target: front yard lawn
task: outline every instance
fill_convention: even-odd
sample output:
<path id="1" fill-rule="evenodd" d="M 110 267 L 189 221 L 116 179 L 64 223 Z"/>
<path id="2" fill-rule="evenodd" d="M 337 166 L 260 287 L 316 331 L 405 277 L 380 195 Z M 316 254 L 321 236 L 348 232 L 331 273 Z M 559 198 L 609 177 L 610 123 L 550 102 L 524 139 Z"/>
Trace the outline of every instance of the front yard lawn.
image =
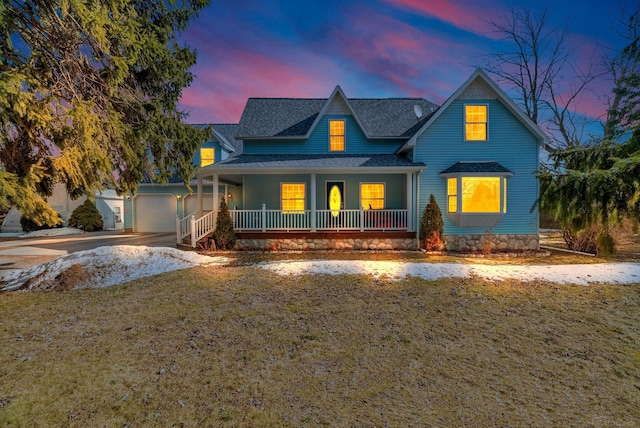
<path id="1" fill-rule="evenodd" d="M 231 267 L 209 267 L 177 271 L 115 287 L 56 293 L 0 293 L 0 426 L 14 426 L 372 426 L 635 426 L 640 418 L 640 285 L 560 286 L 546 283 L 488 282 L 469 279 L 387 281 L 359 275 L 281 277 L 260 268 L 241 264 Z"/>

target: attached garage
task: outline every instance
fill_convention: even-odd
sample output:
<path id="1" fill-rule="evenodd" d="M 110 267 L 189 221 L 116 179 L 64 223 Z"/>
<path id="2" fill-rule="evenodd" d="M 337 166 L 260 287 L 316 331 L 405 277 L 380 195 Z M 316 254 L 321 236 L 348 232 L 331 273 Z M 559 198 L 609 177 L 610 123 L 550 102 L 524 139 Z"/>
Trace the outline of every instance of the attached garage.
<path id="1" fill-rule="evenodd" d="M 192 194 L 186 196 L 184 200 L 184 210 L 185 216 L 198 212 L 198 203 L 196 194 Z M 207 212 L 212 211 L 213 194 L 203 194 L 203 212 Z"/>
<path id="2" fill-rule="evenodd" d="M 137 194 L 133 201 L 134 232 L 176 232 L 177 198 L 171 194 Z"/>

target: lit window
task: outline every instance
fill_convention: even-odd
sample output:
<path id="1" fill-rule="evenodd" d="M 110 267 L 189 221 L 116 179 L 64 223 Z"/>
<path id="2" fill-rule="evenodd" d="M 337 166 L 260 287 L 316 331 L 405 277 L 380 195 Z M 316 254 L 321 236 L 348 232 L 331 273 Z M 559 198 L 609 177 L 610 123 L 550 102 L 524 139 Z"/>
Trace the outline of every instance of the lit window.
<path id="1" fill-rule="evenodd" d="M 365 210 L 372 209 L 384 209 L 384 200 L 385 194 L 384 183 L 361 183 L 361 187 L 360 191 L 361 197 L 361 205 Z"/>
<path id="2" fill-rule="evenodd" d="M 214 148 L 201 148 L 200 151 L 200 166 L 203 167 L 213 164 L 215 160 L 215 155 Z"/>
<path id="3" fill-rule="evenodd" d="M 329 120 L 329 151 L 345 151 L 345 120 Z"/>
<path id="4" fill-rule="evenodd" d="M 465 139 L 472 141 L 487 141 L 487 105 L 465 105 Z"/>
<path id="5" fill-rule="evenodd" d="M 447 182 L 448 186 L 448 212 L 457 212 L 457 194 L 458 196 L 457 187 L 457 178 L 448 178 Z"/>
<path id="6" fill-rule="evenodd" d="M 458 186 L 460 186 L 461 192 L 461 213 L 506 213 L 507 201 L 507 179 L 504 177 L 460 177 L 458 178 L 447 178 L 447 185 L 448 207 L 447 213 L 458 213 Z"/>
<path id="7" fill-rule="evenodd" d="M 281 198 L 282 212 L 286 214 L 303 214 L 305 209 L 305 183 L 281 183 Z"/>
<path id="8" fill-rule="evenodd" d="M 502 200 L 500 190 L 500 177 L 462 177 L 461 181 L 462 187 L 462 213 L 500 213 L 501 209 L 500 204 Z"/>

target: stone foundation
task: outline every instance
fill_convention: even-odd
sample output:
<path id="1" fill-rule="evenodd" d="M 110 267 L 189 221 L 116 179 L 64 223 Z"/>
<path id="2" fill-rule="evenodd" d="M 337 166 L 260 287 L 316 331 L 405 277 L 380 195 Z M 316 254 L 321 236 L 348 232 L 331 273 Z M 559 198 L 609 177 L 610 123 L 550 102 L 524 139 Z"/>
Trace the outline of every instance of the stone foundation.
<path id="1" fill-rule="evenodd" d="M 296 237 L 280 236 L 271 238 L 255 237 L 240 238 L 236 241 L 235 250 L 296 251 L 323 250 L 404 250 L 413 251 L 419 248 L 417 239 L 413 238 L 351 237 L 330 238 Z M 450 251 L 473 252 L 483 253 L 505 251 L 532 251 L 539 250 L 539 235 L 484 235 L 446 235 L 446 249 Z"/>
<path id="2" fill-rule="evenodd" d="M 272 251 L 299 250 L 303 251 L 308 250 L 418 250 L 418 244 L 416 239 L 404 238 L 375 238 L 339 238 L 333 239 L 311 238 L 273 238 L 239 239 L 236 241 L 235 250 L 265 250 Z"/>
<path id="3" fill-rule="evenodd" d="M 500 235 L 485 234 L 481 235 L 446 235 L 446 249 L 450 251 L 477 252 L 504 251 L 514 251 L 539 250 L 539 235 L 524 235 L 516 234 Z"/>

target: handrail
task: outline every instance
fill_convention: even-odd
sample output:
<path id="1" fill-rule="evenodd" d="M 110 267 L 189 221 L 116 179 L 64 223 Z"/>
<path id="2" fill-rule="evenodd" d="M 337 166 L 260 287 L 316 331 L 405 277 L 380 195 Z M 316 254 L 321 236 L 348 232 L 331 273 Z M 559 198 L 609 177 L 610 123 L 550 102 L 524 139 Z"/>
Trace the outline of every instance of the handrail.
<path id="1" fill-rule="evenodd" d="M 199 240 L 213 231 L 215 227 L 215 212 L 211 211 L 211 212 L 204 214 L 201 218 L 196 219 L 192 215 L 191 220 L 192 227 L 191 234 L 191 244 L 194 249 L 198 240 Z"/>

